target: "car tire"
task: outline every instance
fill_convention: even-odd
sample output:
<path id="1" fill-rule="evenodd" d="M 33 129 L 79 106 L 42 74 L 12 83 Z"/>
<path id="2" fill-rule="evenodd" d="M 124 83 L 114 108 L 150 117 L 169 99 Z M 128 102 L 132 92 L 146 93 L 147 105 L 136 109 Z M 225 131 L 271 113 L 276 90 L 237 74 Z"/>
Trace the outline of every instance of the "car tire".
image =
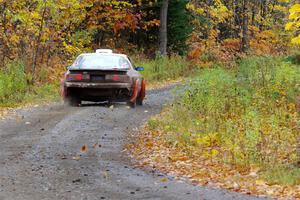
<path id="1" fill-rule="evenodd" d="M 140 97 L 138 97 L 136 103 L 138 105 L 142 106 L 143 104 L 143 99 Z"/>

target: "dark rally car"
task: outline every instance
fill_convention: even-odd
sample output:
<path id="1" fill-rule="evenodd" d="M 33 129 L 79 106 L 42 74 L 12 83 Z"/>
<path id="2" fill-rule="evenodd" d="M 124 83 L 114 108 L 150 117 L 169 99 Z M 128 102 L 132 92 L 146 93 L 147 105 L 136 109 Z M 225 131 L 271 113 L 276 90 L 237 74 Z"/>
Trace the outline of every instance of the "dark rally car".
<path id="1" fill-rule="evenodd" d="M 102 102 L 106 101 L 110 103 L 117 101 L 122 101 L 127 102 L 130 106 L 135 107 L 135 104 L 142 105 L 145 95 L 145 81 L 138 71 L 144 71 L 143 67 L 135 67 L 126 55 L 113 53 L 112 50 L 104 49 L 100 49 L 93 53 L 81 54 L 75 61 L 72 66 L 70 66 L 65 74 L 64 78 L 61 82 L 61 94 L 66 102 L 73 106 L 80 105 L 82 101 Z"/>

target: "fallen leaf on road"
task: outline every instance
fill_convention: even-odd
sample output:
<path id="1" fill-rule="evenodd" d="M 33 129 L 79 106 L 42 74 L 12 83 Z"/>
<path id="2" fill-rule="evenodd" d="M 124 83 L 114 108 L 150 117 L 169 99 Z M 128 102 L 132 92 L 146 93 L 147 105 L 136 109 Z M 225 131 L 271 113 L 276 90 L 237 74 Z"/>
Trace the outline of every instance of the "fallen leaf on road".
<path id="1" fill-rule="evenodd" d="M 93 147 L 94 149 L 99 148 L 103 147 L 101 146 L 103 145 L 97 143 L 93 145 Z"/>
<path id="2" fill-rule="evenodd" d="M 104 171 L 105 172 L 102 172 L 104 178 L 107 179 L 109 175 L 108 172 Z"/>
<path id="3" fill-rule="evenodd" d="M 71 158 L 74 160 L 80 160 L 80 157 L 78 156 L 76 156 Z"/>
<path id="4" fill-rule="evenodd" d="M 87 153 L 87 146 L 85 145 L 84 144 L 81 148 L 81 152 L 85 153 L 86 151 Z"/>
<path id="5" fill-rule="evenodd" d="M 164 183 L 169 181 L 168 180 L 167 178 L 166 178 L 162 178 L 160 181 Z"/>
<path id="6" fill-rule="evenodd" d="M 287 199 L 287 197 L 292 197 L 289 199 L 300 199 L 300 185 L 271 185 L 263 179 L 260 179 L 260 173 L 261 169 L 257 166 L 251 166 L 251 168 L 235 167 L 234 166 L 222 163 L 201 154 L 195 149 L 186 149 L 178 145 L 170 144 L 168 132 L 164 132 L 159 130 L 151 131 L 147 125 L 144 129 L 140 130 L 136 128 L 131 131 L 131 135 L 133 143 L 126 146 L 127 154 L 136 161 L 135 167 L 142 168 L 147 167 L 151 167 L 155 170 L 175 176 L 181 181 L 187 179 L 189 179 L 193 185 L 198 185 L 221 188 L 237 192 L 241 192 L 246 194 L 272 197 L 282 199 Z M 168 178 L 161 177 L 158 182 L 167 182 Z"/>

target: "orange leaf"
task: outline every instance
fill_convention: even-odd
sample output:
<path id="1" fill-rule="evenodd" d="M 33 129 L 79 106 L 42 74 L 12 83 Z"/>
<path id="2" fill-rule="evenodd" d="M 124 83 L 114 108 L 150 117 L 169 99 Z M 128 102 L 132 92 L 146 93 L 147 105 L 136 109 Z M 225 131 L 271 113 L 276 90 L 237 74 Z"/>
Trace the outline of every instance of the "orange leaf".
<path id="1" fill-rule="evenodd" d="M 84 144 L 81 148 L 81 152 L 84 152 L 82 153 L 87 152 L 87 146 L 85 145 Z"/>

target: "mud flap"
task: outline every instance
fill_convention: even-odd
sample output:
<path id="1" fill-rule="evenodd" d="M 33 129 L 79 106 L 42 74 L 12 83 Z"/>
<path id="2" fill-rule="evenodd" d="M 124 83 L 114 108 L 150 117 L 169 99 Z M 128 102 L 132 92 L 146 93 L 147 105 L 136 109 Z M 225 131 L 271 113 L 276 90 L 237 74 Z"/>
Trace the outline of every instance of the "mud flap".
<path id="1" fill-rule="evenodd" d="M 131 103 L 136 103 L 136 102 L 138 95 L 138 80 L 136 80 L 134 84 L 133 93 L 133 94 L 130 100 Z"/>
<path id="2" fill-rule="evenodd" d="M 141 101 L 143 101 L 146 95 L 146 84 L 145 80 L 142 80 L 141 91 L 140 92 L 140 96 L 139 97 Z"/>

